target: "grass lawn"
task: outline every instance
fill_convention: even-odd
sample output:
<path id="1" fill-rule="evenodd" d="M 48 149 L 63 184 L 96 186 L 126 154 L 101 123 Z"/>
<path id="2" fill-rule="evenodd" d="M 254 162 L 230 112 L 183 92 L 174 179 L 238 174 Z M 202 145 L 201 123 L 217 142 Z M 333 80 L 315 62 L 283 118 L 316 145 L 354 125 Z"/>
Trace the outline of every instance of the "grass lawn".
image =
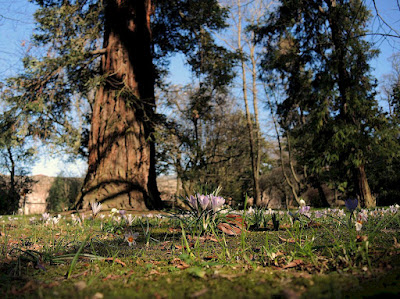
<path id="1" fill-rule="evenodd" d="M 224 211 L 216 213 L 183 214 L 176 212 L 167 212 L 142 215 L 119 211 L 103 211 L 93 218 L 90 211 L 72 214 L 25 216 L 0 216 L 0 292 L 7 298 L 271 298 L 361 298 L 383 296 L 388 298 L 397 296 L 400 292 L 400 214 L 398 207 L 393 206 L 368 210 L 356 210 L 352 216 L 343 209 L 310 210 L 303 213 L 257 209 L 248 211 Z"/>

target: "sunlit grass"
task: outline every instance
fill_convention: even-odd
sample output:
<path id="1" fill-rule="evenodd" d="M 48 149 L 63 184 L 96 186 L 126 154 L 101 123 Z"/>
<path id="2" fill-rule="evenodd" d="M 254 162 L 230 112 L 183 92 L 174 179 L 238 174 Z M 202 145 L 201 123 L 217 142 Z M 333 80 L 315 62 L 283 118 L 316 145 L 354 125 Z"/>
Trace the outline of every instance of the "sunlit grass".
<path id="1" fill-rule="evenodd" d="M 127 212 L 97 212 L 94 219 L 89 211 L 75 215 L 1 216 L 0 257 L 1 261 L 0 290 L 10 297 L 51 297 L 57 296 L 70 298 L 72 293 L 80 297 L 96 296 L 145 297 L 183 297 L 194 296 L 217 297 L 224 292 L 235 297 L 248 296 L 257 297 L 283 295 L 288 289 L 299 295 L 326 292 L 326 283 L 335 286 L 333 294 L 345 295 L 354 292 L 351 281 L 361 290 L 363 284 L 373 277 L 378 278 L 398 270 L 400 265 L 399 255 L 400 251 L 399 239 L 400 225 L 398 206 L 369 210 L 357 210 L 352 218 L 344 209 L 308 210 L 303 214 L 298 211 L 276 211 L 261 209 L 238 211 L 221 210 L 216 216 L 209 217 L 207 226 L 198 226 L 194 215 L 179 212 L 144 215 L 131 215 Z M 235 225 L 227 215 L 238 215 L 244 229 L 237 235 L 227 235 L 217 224 Z M 350 275 L 351 279 L 342 284 L 343 275 Z M 356 226 L 356 221 L 362 222 L 361 228 Z M 393 290 L 397 288 L 398 282 L 393 282 Z M 321 279 L 322 274 L 328 278 Z"/>

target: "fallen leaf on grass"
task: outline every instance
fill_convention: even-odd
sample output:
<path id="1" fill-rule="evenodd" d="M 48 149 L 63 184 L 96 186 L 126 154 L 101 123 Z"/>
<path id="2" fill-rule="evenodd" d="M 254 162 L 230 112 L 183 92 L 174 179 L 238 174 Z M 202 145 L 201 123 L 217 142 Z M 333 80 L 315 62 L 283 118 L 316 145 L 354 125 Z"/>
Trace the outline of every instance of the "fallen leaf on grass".
<path id="1" fill-rule="evenodd" d="M 279 240 L 284 241 L 282 242 L 293 243 L 297 243 L 295 242 L 297 241 L 292 238 L 286 239 L 279 236 L 278 235 Z"/>
<path id="2" fill-rule="evenodd" d="M 293 268 L 298 266 L 304 264 L 303 260 L 299 259 L 297 259 L 292 261 L 286 265 L 282 267 L 282 269 Z"/>
<path id="3" fill-rule="evenodd" d="M 187 249 L 186 246 L 176 245 L 175 244 L 175 248 L 179 250 L 186 249 Z M 194 243 L 190 243 L 189 246 L 190 248 L 194 248 Z"/>
<path id="4" fill-rule="evenodd" d="M 208 235 L 200 237 L 196 236 L 187 235 L 188 240 L 192 240 L 194 241 L 198 240 L 204 242 L 208 240 L 215 242 L 219 242 L 218 241 L 215 237 Z"/>
<path id="5" fill-rule="evenodd" d="M 246 221 L 243 220 L 242 216 L 233 214 L 228 214 L 227 216 L 226 214 L 227 222 L 236 226 L 240 228 L 245 228 L 245 230 L 248 226 L 246 222 Z"/>
<path id="6" fill-rule="evenodd" d="M 162 243 L 161 244 L 159 248 L 161 250 L 170 250 L 171 248 L 170 243 L 172 242 L 170 241 L 165 241 Z"/>
<path id="7" fill-rule="evenodd" d="M 119 259 L 117 258 L 105 258 L 105 261 L 108 261 L 120 264 L 121 265 L 124 267 L 126 267 L 126 264 Z"/>
<path id="8" fill-rule="evenodd" d="M 175 266 L 177 268 L 182 270 L 186 269 L 190 267 L 190 265 L 178 258 L 175 258 L 169 263 Z"/>
<path id="9" fill-rule="evenodd" d="M 292 227 L 292 225 L 288 224 L 281 224 L 279 227 L 282 229 L 288 229 Z"/>
<path id="10" fill-rule="evenodd" d="M 241 233 L 241 229 L 235 226 L 233 226 L 227 223 L 219 223 L 217 226 L 217 228 L 226 234 L 230 236 L 234 236 L 239 234 Z"/>
<path id="11" fill-rule="evenodd" d="M 164 273 L 160 273 L 160 272 L 154 269 L 151 269 L 149 273 L 147 274 L 152 275 L 164 275 Z"/>
<path id="12" fill-rule="evenodd" d="M 108 275 L 104 278 L 102 279 L 103 281 L 112 280 L 116 280 L 121 278 L 121 275 L 110 274 Z"/>

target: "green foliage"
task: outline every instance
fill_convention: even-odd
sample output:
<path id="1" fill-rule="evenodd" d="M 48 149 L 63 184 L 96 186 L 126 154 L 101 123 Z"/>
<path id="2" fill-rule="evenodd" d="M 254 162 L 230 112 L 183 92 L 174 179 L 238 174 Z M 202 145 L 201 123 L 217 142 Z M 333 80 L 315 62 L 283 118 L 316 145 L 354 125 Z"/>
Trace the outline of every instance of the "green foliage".
<path id="1" fill-rule="evenodd" d="M 46 200 L 47 204 L 47 210 L 51 212 L 59 212 L 71 209 L 73 206 L 79 194 L 81 187 L 83 183 L 83 180 L 79 178 L 72 178 L 64 177 L 61 172 L 55 179 L 49 191 L 49 194 Z"/>
<path id="2" fill-rule="evenodd" d="M 33 162 L 33 158 L 35 153 L 35 149 L 31 144 L 32 139 L 25 116 L 17 109 L 10 104 L 16 92 L 8 86 L 4 86 L 0 85 L 0 103 L 6 105 L 0 114 L 0 173 L 6 176 L 0 176 L 0 214 L 9 214 L 17 212 L 20 203 L 20 199 L 24 197 L 30 190 L 32 181 L 27 175 L 30 173 L 30 166 Z"/>
<path id="3" fill-rule="evenodd" d="M 24 59 L 25 72 L 9 82 L 19 88 L 19 95 L 14 100 L 15 105 L 24 111 L 35 134 L 45 140 L 49 140 L 68 149 L 70 153 L 87 155 L 86 149 L 88 141 L 87 134 L 91 116 L 91 107 L 95 99 L 94 91 L 104 82 L 106 74 L 100 74 L 100 59 L 105 52 L 103 48 L 104 11 L 108 1 L 79 1 L 35 0 L 40 7 L 35 14 L 37 25 L 32 41 L 38 52 L 30 51 Z M 213 88 L 221 88 L 223 83 L 232 79 L 231 64 L 234 56 L 214 43 L 210 31 L 225 27 L 226 12 L 215 0 L 199 1 L 184 0 L 166 1 L 155 1 L 152 29 L 153 61 L 157 70 L 155 77 L 161 80 L 161 76 L 167 72 L 168 59 L 173 52 L 180 52 L 187 55 L 189 63 L 195 72 L 203 74 L 207 85 Z M 224 65 L 218 68 L 216 64 Z"/>
<path id="4" fill-rule="evenodd" d="M 398 183 L 400 180 L 400 77 L 396 76 L 389 87 L 388 94 L 389 111 L 385 128 L 385 133 L 381 135 L 381 139 L 378 145 L 374 147 L 373 157 L 368 166 L 368 170 L 370 174 L 371 182 L 371 188 L 376 195 L 377 193 L 377 205 L 387 205 L 399 203 L 400 195 L 400 186 Z M 393 67 L 394 71 L 400 67 L 393 62 Z"/>
<path id="5" fill-rule="evenodd" d="M 220 94 L 206 105 L 202 105 L 194 99 L 193 93 L 197 94 L 198 90 L 187 89 L 179 90 L 162 95 L 167 101 L 164 107 L 172 112 L 166 121 L 167 125 L 159 128 L 157 138 L 159 172 L 166 172 L 175 171 L 182 183 L 183 195 L 188 196 L 203 186 L 210 190 L 214 190 L 222 186 L 221 195 L 239 203 L 243 202 L 246 193 L 252 193 L 251 160 L 250 162 L 249 137 L 245 115 L 234 107 L 233 99 Z M 263 161 L 267 159 L 266 150 L 269 145 L 263 140 Z"/>
<path id="6" fill-rule="evenodd" d="M 371 161 L 371 154 L 381 135 L 386 121 L 378 106 L 375 96 L 375 84 L 370 75 L 370 68 L 368 62 L 378 54 L 363 38 L 369 14 L 364 4 L 360 1 L 289 0 L 281 3 L 276 10 L 257 31 L 267 50 L 262 63 L 265 81 L 275 84 L 276 88 L 283 89 L 286 95 L 278 108 L 280 123 L 286 136 L 293 140 L 293 150 L 300 167 L 306 166 L 310 179 L 315 179 L 338 185 L 347 184 L 346 192 L 358 194 L 359 177 L 356 170 Z"/>

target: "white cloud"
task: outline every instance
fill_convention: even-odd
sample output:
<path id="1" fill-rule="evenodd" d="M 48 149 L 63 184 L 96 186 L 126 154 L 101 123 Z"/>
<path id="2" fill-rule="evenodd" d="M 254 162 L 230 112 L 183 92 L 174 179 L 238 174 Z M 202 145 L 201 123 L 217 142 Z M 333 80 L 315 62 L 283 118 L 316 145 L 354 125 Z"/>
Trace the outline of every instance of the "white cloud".
<path id="1" fill-rule="evenodd" d="M 74 177 L 82 177 L 85 175 L 87 168 L 87 162 L 77 159 L 76 161 L 67 163 L 60 158 L 55 158 L 41 157 L 37 163 L 32 167 L 32 175 L 38 175 L 40 174 L 48 176 L 52 176 L 54 177 L 62 173 L 63 176 Z"/>

